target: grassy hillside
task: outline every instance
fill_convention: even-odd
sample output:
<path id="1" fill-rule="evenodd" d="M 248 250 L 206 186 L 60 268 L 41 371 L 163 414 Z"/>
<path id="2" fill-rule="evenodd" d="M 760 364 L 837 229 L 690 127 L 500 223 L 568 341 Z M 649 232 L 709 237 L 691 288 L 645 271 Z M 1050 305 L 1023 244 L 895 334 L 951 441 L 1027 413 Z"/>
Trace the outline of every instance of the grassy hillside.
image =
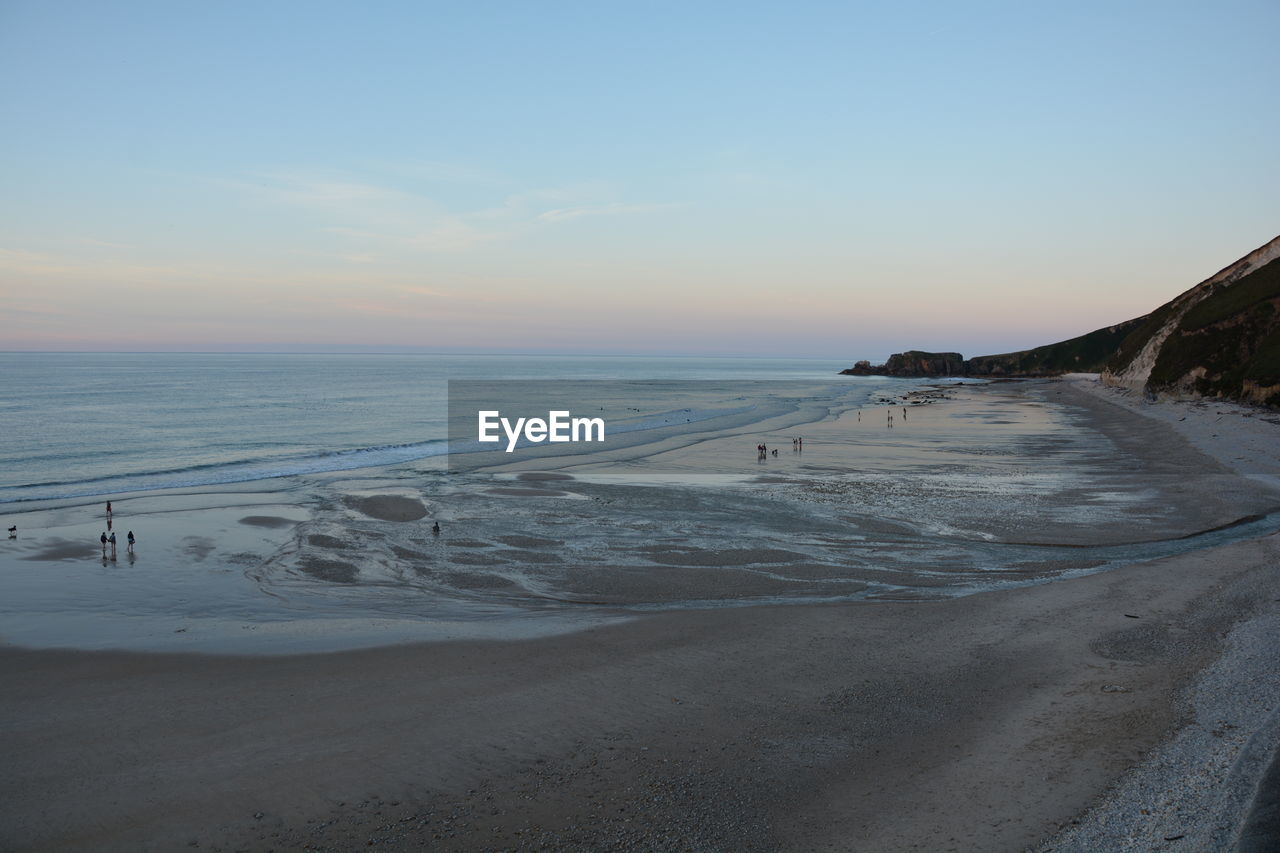
<path id="1" fill-rule="evenodd" d="M 1129 335 L 1146 321 L 1148 317 L 1140 317 L 1068 340 L 1023 351 L 998 355 L 980 356 L 968 360 L 969 375 L 1014 376 L 1049 376 L 1072 372 L 1099 372 Z"/>
<path id="2" fill-rule="evenodd" d="M 1151 372 L 1148 387 L 1151 391 L 1193 392 L 1201 395 L 1248 399 L 1271 406 L 1280 406 L 1280 263 L 1272 262 L 1253 271 L 1231 284 L 1209 285 L 1209 294 L 1185 314 L 1162 346 Z"/>

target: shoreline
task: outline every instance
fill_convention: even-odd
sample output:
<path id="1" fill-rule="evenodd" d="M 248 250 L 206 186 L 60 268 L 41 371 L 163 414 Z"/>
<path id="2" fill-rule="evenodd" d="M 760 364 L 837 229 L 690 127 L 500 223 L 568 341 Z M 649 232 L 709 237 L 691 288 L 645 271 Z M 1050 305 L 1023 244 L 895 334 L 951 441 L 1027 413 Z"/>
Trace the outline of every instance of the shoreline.
<path id="1" fill-rule="evenodd" d="M 1268 677 L 1280 650 L 1280 598 L 1273 597 L 1260 613 L 1235 625 L 1223 638 L 1221 654 L 1194 677 L 1176 698 L 1186 720 L 1150 755 L 1119 778 L 1058 835 L 1036 847 L 1037 853 L 1083 853 L 1117 845 L 1155 851 L 1235 851 L 1258 853 L 1280 845 L 1275 823 L 1255 814 L 1261 804 L 1274 803 L 1280 759 L 1280 681 Z M 1094 376 L 1076 375 L 1065 378 L 1072 386 L 1114 406 L 1171 425 L 1196 448 L 1240 476 L 1274 486 L 1280 483 L 1280 457 L 1274 451 L 1280 415 L 1264 409 L 1216 400 L 1151 401 L 1131 390 L 1100 385 Z"/>
<path id="2" fill-rule="evenodd" d="M 534 849 L 542 842 L 564 849 L 897 849 L 1020 850 L 1051 837 L 1195 715 L 1182 693 L 1240 637 L 1276 614 L 1280 585 L 1273 570 L 1280 539 L 1273 534 L 1064 580 L 931 602 L 788 605 L 651 613 L 625 623 L 538 639 L 441 642 L 289 657 L 24 650 L 0 646 L 0 674 L 13 689 L 0 698 L 0 724 L 13 762 L 0 791 L 0 847 L 17 850 L 166 850 L 195 841 L 204 849 L 348 849 L 372 842 L 387 849 Z"/>

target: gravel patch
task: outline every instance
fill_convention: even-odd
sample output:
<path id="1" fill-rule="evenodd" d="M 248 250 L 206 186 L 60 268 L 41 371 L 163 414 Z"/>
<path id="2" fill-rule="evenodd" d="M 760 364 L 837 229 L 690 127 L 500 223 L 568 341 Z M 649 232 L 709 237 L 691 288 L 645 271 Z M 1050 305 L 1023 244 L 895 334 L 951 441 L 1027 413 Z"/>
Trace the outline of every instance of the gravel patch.
<path id="1" fill-rule="evenodd" d="M 1229 632 L 1221 655 L 1186 693 L 1191 721 L 1166 744 L 1126 774 L 1099 803 L 1071 823 L 1059 835 L 1036 849 L 1041 853 L 1091 853 L 1102 850 L 1184 851 L 1233 851 L 1261 780 L 1280 745 L 1280 678 L 1274 677 L 1276 659 L 1280 659 L 1280 605 L 1274 580 L 1244 591 L 1257 601 L 1258 613 Z"/>

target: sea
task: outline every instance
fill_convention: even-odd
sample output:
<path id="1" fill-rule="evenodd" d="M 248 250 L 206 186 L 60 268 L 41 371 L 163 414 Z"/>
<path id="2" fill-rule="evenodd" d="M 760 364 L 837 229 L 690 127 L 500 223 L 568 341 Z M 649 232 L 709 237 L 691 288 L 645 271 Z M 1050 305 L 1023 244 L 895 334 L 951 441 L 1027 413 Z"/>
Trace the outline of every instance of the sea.
<path id="1" fill-rule="evenodd" d="M 402 463 L 447 454 L 448 381 L 661 380 L 796 381 L 838 384 L 841 363 L 830 360 L 597 356 L 394 354 L 55 353 L 1 353 L 0 370 L 6 388 L 0 402 L 0 504 L 206 486 Z M 887 379 L 863 384 L 858 393 L 865 395 L 920 381 Z"/>

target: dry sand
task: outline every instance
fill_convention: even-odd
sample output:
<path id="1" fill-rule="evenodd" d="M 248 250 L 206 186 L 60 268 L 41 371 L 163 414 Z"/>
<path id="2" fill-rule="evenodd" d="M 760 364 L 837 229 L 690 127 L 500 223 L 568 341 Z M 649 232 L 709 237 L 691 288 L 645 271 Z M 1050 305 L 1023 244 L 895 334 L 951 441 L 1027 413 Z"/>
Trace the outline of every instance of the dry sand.
<path id="1" fill-rule="evenodd" d="M 456 642 L 275 658 L 0 649 L 0 850 L 335 850 L 368 849 L 1018 850 L 1048 841 L 1194 716 L 1195 677 L 1277 615 L 1279 537 L 1270 536 L 1049 584 L 926 603 L 886 602 L 669 612 L 569 635 L 516 642 Z M 1218 455 L 1201 456 L 1179 436 L 1186 422 L 1169 419 L 1126 450 L 1270 482 L 1223 430 Z M 1047 390 L 1141 434 L 1139 416 L 1069 382 Z M 1255 664 L 1222 674 L 1221 691 L 1272 675 Z M 1125 849 L 1124 835 L 1112 832 L 1091 849 Z M 1263 441 L 1251 452 L 1272 462 L 1278 442 Z"/>

